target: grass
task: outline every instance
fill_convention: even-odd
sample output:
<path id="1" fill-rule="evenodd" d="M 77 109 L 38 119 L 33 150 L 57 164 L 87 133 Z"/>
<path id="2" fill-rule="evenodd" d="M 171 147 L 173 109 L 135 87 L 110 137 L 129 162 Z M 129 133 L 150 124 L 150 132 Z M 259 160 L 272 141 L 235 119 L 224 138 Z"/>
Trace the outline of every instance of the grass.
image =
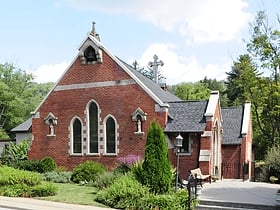
<path id="1" fill-rule="evenodd" d="M 68 184 L 56 183 L 54 184 L 58 187 L 58 191 L 57 195 L 53 196 L 44 197 L 40 197 L 37 199 L 52 201 L 66 203 L 77 204 L 86 205 L 90 205 L 103 207 L 105 206 L 101 204 L 94 201 L 95 195 L 97 191 L 95 187 L 80 186 L 76 184 Z"/>

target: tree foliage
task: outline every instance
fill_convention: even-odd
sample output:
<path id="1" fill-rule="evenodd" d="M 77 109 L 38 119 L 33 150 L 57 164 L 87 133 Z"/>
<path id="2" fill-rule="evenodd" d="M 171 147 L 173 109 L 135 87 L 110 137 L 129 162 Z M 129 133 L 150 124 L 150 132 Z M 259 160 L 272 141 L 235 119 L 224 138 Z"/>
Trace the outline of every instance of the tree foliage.
<path id="1" fill-rule="evenodd" d="M 172 180 L 171 165 L 168 156 L 168 152 L 167 143 L 164 134 L 160 125 L 154 121 L 152 121 L 150 126 L 148 130 L 147 139 L 145 149 L 145 158 L 143 164 L 143 171 L 142 176 L 143 184 L 149 187 L 152 193 L 161 194 L 167 192 L 170 188 Z"/>
<path id="2" fill-rule="evenodd" d="M 32 74 L 30 74 L 23 70 L 16 68 L 14 65 L 7 63 L 3 64 L 0 64 L 0 119 L 1 137 L 7 137 L 7 133 L 14 127 L 21 123 L 30 117 L 30 112 L 33 111 L 50 89 L 53 83 L 38 84 L 33 82 L 34 78 Z"/>
<path id="3" fill-rule="evenodd" d="M 280 35 L 279 30 L 269 26 L 267 16 L 263 11 L 257 13 L 255 22 L 251 24 L 251 38 L 247 44 L 247 48 L 248 54 L 241 55 L 236 62 L 233 63 L 232 71 L 228 73 L 227 84 L 227 94 L 230 106 L 244 104 L 245 101 L 250 101 L 252 105 L 253 115 L 254 138 L 256 145 L 258 159 L 262 159 L 266 153 L 267 149 L 280 143 L 280 89 L 279 78 L 280 56 L 280 50 L 279 46 L 280 40 Z"/>
<path id="4" fill-rule="evenodd" d="M 148 66 L 146 67 L 148 68 L 140 67 L 139 63 L 135 60 L 132 64 L 133 68 L 148 78 L 152 80 L 154 80 L 155 74 L 153 69 Z M 158 80 L 160 83 L 164 81 L 166 78 L 162 73 L 160 69 L 158 69 Z"/>

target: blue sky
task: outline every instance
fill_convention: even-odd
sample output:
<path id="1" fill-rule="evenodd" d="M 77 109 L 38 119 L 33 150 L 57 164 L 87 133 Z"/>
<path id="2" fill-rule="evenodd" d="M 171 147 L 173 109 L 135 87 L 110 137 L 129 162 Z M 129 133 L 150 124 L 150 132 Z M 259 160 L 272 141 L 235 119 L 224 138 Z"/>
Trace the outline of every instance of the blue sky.
<path id="1" fill-rule="evenodd" d="M 78 53 L 78 47 L 91 29 L 92 21 L 96 21 L 96 29 L 101 38 L 101 42 L 114 54 L 130 64 L 136 59 L 142 67 L 146 67 L 149 61 L 152 61 L 153 55 L 157 54 L 164 64 L 161 68 L 162 74 L 167 77 L 166 81 L 169 86 L 183 82 L 194 82 L 206 77 L 219 80 L 227 78 L 225 72 L 230 72 L 233 61 L 241 54 L 246 53 L 244 39 L 249 40 L 249 23 L 253 21 L 257 11 L 265 10 L 272 22 L 276 20 L 277 10 L 280 6 L 280 2 L 276 0 L 149 0 L 29 0 L 22 1 L 16 0 L 2 0 L 0 10 L 0 26 L 1 30 L 0 49 L 0 63 L 12 63 L 17 67 L 35 75 L 37 82 L 56 82 Z"/>

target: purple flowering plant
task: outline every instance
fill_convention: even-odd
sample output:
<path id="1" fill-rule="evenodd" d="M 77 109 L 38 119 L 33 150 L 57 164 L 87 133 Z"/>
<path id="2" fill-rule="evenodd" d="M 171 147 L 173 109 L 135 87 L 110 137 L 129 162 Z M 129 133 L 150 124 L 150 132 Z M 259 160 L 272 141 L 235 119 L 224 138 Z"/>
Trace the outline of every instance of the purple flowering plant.
<path id="1" fill-rule="evenodd" d="M 125 165 L 130 166 L 134 163 L 140 160 L 142 158 L 138 155 L 130 154 L 128 155 L 123 157 L 119 157 L 118 160 L 120 163 L 120 164 L 124 164 Z"/>

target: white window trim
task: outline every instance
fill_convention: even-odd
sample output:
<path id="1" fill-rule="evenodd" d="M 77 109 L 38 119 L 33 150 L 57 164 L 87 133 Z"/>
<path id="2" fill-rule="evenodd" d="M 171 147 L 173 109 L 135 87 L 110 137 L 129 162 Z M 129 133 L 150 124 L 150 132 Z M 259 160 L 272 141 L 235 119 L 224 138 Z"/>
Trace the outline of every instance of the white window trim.
<path id="1" fill-rule="evenodd" d="M 70 155 L 73 156 L 82 156 L 83 154 L 83 124 L 81 119 L 78 116 L 74 116 L 76 117 L 73 117 L 70 123 Z M 81 125 L 81 148 L 82 146 L 81 150 L 81 153 L 74 153 L 73 140 L 74 142 L 73 135 L 73 124 L 76 119 L 78 119 L 80 121 Z"/>
<path id="2" fill-rule="evenodd" d="M 104 119 L 103 124 L 104 130 L 103 128 L 104 134 L 104 146 L 103 144 L 104 150 L 104 155 L 109 156 L 114 156 L 118 154 L 118 149 L 117 147 L 118 143 L 117 141 L 118 137 L 117 133 L 118 125 L 116 118 L 112 115 L 111 114 L 107 115 Z M 106 147 L 107 143 L 106 130 L 106 125 L 108 118 L 110 118 L 111 117 L 115 122 L 115 153 L 107 153 L 107 149 Z"/>

